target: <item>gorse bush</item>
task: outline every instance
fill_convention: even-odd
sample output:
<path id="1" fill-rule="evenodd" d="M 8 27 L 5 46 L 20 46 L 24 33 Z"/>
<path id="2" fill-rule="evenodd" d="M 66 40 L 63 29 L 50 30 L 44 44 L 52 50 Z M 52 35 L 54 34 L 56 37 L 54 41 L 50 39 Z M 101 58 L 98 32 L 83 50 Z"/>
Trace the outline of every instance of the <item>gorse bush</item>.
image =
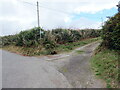
<path id="1" fill-rule="evenodd" d="M 32 29 L 27 31 L 22 31 L 17 35 L 16 40 L 17 38 L 16 45 L 19 46 L 24 46 L 28 47 L 33 46 L 38 46 L 40 44 L 40 29 L 41 29 L 41 31 L 45 31 L 40 28 L 32 28 L 34 29 Z M 42 33 L 41 36 L 42 38 L 44 35 L 44 33 Z"/>
<path id="2" fill-rule="evenodd" d="M 81 36 L 79 32 L 74 30 L 61 29 L 59 28 L 60 29 L 55 29 L 51 31 L 52 33 L 55 37 L 55 41 L 60 44 L 64 44 L 70 42 L 74 42 L 80 40 Z"/>
<path id="3" fill-rule="evenodd" d="M 41 28 L 34 28 L 29 30 L 23 31 L 22 30 L 19 34 L 13 35 L 12 35 L 1 37 L 2 41 L 2 46 L 14 45 L 16 46 L 27 47 L 25 48 L 30 47 L 32 47 L 33 48 L 41 46 L 45 48 L 45 49 L 49 51 L 47 53 L 51 54 L 56 53 L 55 48 L 60 45 L 58 44 L 63 44 L 75 42 L 80 41 L 82 39 L 94 37 L 96 37 L 100 36 L 100 30 L 89 29 L 87 30 L 78 30 L 66 29 L 62 29 L 60 28 L 46 31 Z M 42 31 L 41 35 L 41 39 L 40 36 L 40 30 Z M 70 48 L 72 49 L 71 47 L 67 47 L 70 49 Z"/>
<path id="4" fill-rule="evenodd" d="M 102 33 L 103 43 L 102 44 L 110 49 L 113 49 L 120 50 L 120 13 L 117 14 L 109 19 L 110 20 L 106 21 L 104 27 L 103 25 Z"/>
<path id="5" fill-rule="evenodd" d="M 17 40 L 16 36 L 17 38 L 17 33 L 16 35 L 12 35 L 1 37 L 1 44 L 0 42 L 1 46 L 11 45 L 9 44 L 15 44 Z"/>
<path id="6" fill-rule="evenodd" d="M 40 42 L 41 42 L 42 46 L 44 46 L 44 48 L 48 51 L 47 54 L 56 54 L 55 47 L 56 49 L 57 43 L 55 41 L 55 36 L 53 35 L 52 34 L 50 31 L 46 31 L 43 38 L 42 38 Z"/>
<path id="7" fill-rule="evenodd" d="M 13 35 L 12 35 L 1 37 L 2 41 L 2 45 L 4 46 L 13 44 L 17 46 L 26 46 L 24 47 L 36 46 L 42 44 L 44 45 L 49 43 L 49 44 L 53 43 L 53 45 L 58 44 L 63 44 L 73 42 L 75 42 L 85 38 L 96 37 L 100 36 L 100 34 L 101 30 L 88 29 L 86 30 L 77 30 L 65 29 L 57 28 L 59 29 L 54 29 L 50 31 L 44 31 L 43 29 L 39 28 L 34 28 L 29 30 L 23 31 L 22 30 L 19 34 Z M 41 41 L 40 38 L 40 30 L 42 31 L 41 36 Z"/>
<path id="8" fill-rule="evenodd" d="M 101 30 L 97 29 L 99 30 L 95 29 L 97 30 L 93 29 L 84 29 L 86 30 L 82 30 L 78 31 L 81 33 L 83 39 L 84 38 L 88 38 L 93 37 L 91 38 L 98 37 L 101 35 Z"/>
<path id="9" fill-rule="evenodd" d="M 54 34 L 56 42 L 60 44 L 63 44 L 71 42 L 75 42 L 85 38 L 90 38 L 99 37 L 101 33 L 101 30 L 90 29 L 84 30 L 79 30 L 65 29 L 57 28 L 59 29 L 54 29 L 51 31 L 52 33 L 53 36 Z"/>

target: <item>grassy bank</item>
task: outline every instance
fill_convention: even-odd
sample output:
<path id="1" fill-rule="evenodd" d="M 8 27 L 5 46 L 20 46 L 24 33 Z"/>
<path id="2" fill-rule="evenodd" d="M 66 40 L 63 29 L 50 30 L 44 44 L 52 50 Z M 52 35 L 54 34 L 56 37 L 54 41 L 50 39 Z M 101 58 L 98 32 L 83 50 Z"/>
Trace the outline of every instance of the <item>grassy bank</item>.
<path id="1" fill-rule="evenodd" d="M 57 49 L 56 47 L 57 52 L 68 52 L 76 48 L 90 43 L 100 40 L 99 36 L 98 38 L 94 38 L 84 39 L 80 41 L 71 43 L 64 44 L 62 45 L 58 45 Z"/>
<path id="2" fill-rule="evenodd" d="M 119 78 L 118 76 L 120 72 L 117 70 L 119 70 L 118 66 L 120 61 L 119 59 L 120 55 L 119 56 L 118 52 L 111 50 L 105 49 L 99 52 L 94 56 L 92 57 L 91 62 L 92 68 L 94 71 L 96 75 L 97 76 L 102 79 L 106 81 L 106 87 L 109 88 L 118 88 L 118 84 Z"/>
<path id="3" fill-rule="evenodd" d="M 42 46 L 32 47 L 24 47 L 12 45 L 8 45 L 10 46 L 4 46 L 3 49 L 16 53 L 21 54 L 27 56 L 31 56 L 44 55 L 48 55 L 50 51 L 48 50 L 50 49 L 46 49 Z M 70 51 L 76 48 L 90 43 L 100 40 L 100 38 L 88 38 L 90 39 L 85 39 L 77 42 L 62 44 L 58 44 L 56 48 L 55 49 L 55 50 L 57 53 L 66 52 Z"/>

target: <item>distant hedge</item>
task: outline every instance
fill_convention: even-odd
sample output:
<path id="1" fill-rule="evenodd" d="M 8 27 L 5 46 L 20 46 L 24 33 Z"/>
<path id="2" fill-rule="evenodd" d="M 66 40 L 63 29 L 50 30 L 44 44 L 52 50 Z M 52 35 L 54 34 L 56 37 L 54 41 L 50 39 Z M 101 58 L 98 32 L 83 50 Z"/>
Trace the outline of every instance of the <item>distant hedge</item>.
<path id="1" fill-rule="evenodd" d="M 2 46 L 12 45 L 21 46 L 30 47 L 31 46 L 35 46 L 41 43 L 39 41 L 40 37 L 40 28 L 33 28 L 33 29 L 22 31 L 18 34 L 5 36 L 1 37 L 1 41 L 2 41 L 0 44 Z M 43 33 L 44 34 L 43 32 L 41 37 L 43 37 Z M 42 29 L 41 29 L 42 32 L 44 30 Z"/>
<path id="2" fill-rule="evenodd" d="M 103 45 L 110 49 L 113 49 L 120 50 L 120 13 L 117 14 L 109 19 L 110 20 L 106 21 L 103 27 L 102 31 Z"/>
<path id="3" fill-rule="evenodd" d="M 92 29 L 80 30 L 65 29 L 59 28 L 51 30 L 46 31 L 41 28 L 34 28 L 29 30 L 23 31 L 22 30 L 19 34 L 13 35 L 12 35 L 1 37 L 2 41 L 0 45 L 2 44 L 2 46 L 13 45 L 27 47 L 32 47 L 30 46 L 34 47 L 33 46 L 35 47 L 41 45 L 45 47 L 46 49 L 51 48 L 52 50 L 54 46 L 55 47 L 58 44 L 64 44 L 74 42 L 80 41 L 81 39 L 90 38 L 99 37 L 101 32 L 101 30 Z M 41 38 L 40 40 L 40 30 L 42 31 Z"/>

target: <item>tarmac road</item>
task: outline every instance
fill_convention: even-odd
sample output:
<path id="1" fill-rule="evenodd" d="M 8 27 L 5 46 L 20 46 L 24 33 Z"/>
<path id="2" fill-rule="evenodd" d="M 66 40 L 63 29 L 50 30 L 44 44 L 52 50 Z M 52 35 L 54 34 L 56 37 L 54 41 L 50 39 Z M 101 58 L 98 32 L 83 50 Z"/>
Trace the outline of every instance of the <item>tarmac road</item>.
<path id="1" fill-rule="evenodd" d="M 2 88 L 47 88 L 51 87 L 52 88 L 67 87 L 71 87 L 70 85 L 64 76 L 53 67 L 51 63 L 46 61 L 40 60 L 38 59 L 40 58 L 30 57 L 25 57 L 12 53 L 6 51 L 2 51 L 2 66 L 3 64 L 2 71 Z"/>
<path id="2" fill-rule="evenodd" d="M 90 64 L 89 61 L 94 50 L 99 44 L 97 41 L 96 43 L 92 43 L 88 45 L 84 46 L 72 51 L 71 53 L 66 53 L 59 55 L 58 54 L 56 59 L 56 55 L 52 56 L 36 57 L 27 57 L 19 55 L 2 50 L 2 88 L 96 88 L 103 88 L 104 86 L 103 82 L 100 80 L 96 79 L 90 68 Z M 84 52 L 80 54 L 76 53 L 76 50 L 80 50 L 84 51 Z"/>
<path id="3" fill-rule="evenodd" d="M 76 54 L 75 51 L 70 55 L 69 59 L 66 60 L 66 59 L 59 60 L 55 61 L 54 62 L 60 72 L 63 73 L 63 74 L 67 79 L 70 84 L 75 88 L 101 88 L 105 87 L 105 83 L 103 81 L 96 79 L 96 78 L 93 73 L 91 69 L 90 63 L 90 59 L 92 55 L 94 50 L 99 44 L 100 43 L 93 43 L 91 44 L 90 44 L 86 46 L 76 49 L 79 50 L 83 51 L 81 52 L 83 53 L 79 54 L 80 53 Z"/>

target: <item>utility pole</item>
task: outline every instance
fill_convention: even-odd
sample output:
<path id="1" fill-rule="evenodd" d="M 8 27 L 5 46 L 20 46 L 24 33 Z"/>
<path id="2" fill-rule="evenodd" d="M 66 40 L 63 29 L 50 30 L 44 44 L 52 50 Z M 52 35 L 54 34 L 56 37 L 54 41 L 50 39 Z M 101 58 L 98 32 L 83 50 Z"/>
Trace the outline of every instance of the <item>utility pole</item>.
<path id="1" fill-rule="evenodd" d="M 39 16 L 39 4 L 37 0 L 37 14 L 38 24 L 38 28 L 40 28 Z M 40 40 L 41 38 L 41 29 L 40 31 Z"/>

